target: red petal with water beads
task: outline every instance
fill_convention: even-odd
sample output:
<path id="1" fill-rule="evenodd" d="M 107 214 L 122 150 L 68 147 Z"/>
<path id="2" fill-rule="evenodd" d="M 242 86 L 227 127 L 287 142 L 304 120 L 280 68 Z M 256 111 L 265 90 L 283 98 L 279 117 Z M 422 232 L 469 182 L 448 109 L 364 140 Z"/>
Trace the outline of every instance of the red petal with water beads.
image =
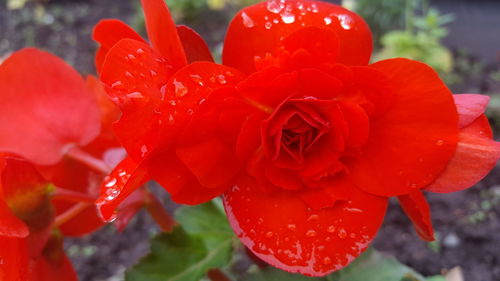
<path id="1" fill-rule="evenodd" d="M 48 53 L 30 48 L 16 52 L 0 65 L 0 109 L 2 113 L 0 117 L 0 129 L 2 133 L 0 137 L 0 150 L 17 154 L 35 163 L 45 165 L 53 164 L 60 160 L 69 148 L 74 145 L 84 146 L 96 137 L 100 130 L 99 113 L 94 98 L 77 72 L 60 59 Z M 27 75 L 30 73 L 37 73 L 37 75 Z"/>
<path id="2" fill-rule="evenodd" d="M 192 63 L 198 61 L 203 61 L 214 62 L 212 55 L 208 46 L 201 36 L 197 32 L 192 29 L 188 27 L 180 24 L 177 28 L 177 32 L 181 42 L 187 58 L 188 63 Z"/>
<path id="3" fill-rule="evenodd" d="M 310 26 L 332 30 L 336 35 L 340 43 L 339 48 L 338 62 L 349 65 L 363 65 L 368 64 L 372 49 L 372 37 L 368 26 L 360 16 L 339 6 L 325 2 L 296 0 L 279 1 L 275 0 L 269 0 L 246 8 L 239 12 L 230 24 L 224 44 L 223 59 L 224 64 L 234 67 L 246 73 L 250 73 L 255 71 L 254 57 L 265 57 L 267 53 L 274 55 L 281 43 L 281 40 L 301 28 Z"/>
<path id="4" fill-rule="evenodd" d="M 459 134 L 459 141 L 456 151 L 445 170 L 439 175 L 440 176 L 425 189 L 428 191 L 442 193 L 446 193 L 458 191 L 468 188 L 476 184 L 488 174 L 495 166 L 500 156 L 500 143 L 492 140 L 491 128 L 486 116 L 482 115 L 473 122 L 461 130 Z"/>
<path id="5" fill-rule="evenodd" d="M 132 158 L 127 157 L 106 177 L 102 184 L 101 191 L 101 195 L 97 200 L 95 204 L 101 217 L 104 221 L 113 221 L 116 217 L 119 211 L 118 208 L 121 202 L 123 201 L 138 188 L 149 180 L 148 174 L 143 164 L 135 162 Z"/>
<path id="6" fill-rule="evenodd" d="M 165 58 L 167 58 L 172 66 L 176 69 L 179 69 L 187 64 L 186 56 L 181 42 L 177 33 L 176 25 L 174 23 L 169 10 L 164 0 L 141 0 L 145 16 L 146 26 L 149 39 L 154 49 Z"/>
<path id="7" fill-rule="evenodd" d="M 290 272 L 296 272 L 313 276 L 322 276 L 346 266 L 365 250 L 380 226 L 384 217 L 388 199 L 371 195 L 359 191 L 354 186 L 350 186 L 351 193 L 348 201 L 339 201 L 332 207 L 319 210 L 313 210 L 298 197 L 296 192 L 284 191 L 280 190 L 270 193 L 262 192 L 257 183 L 250 178 L 242 178 L 234 188 L 224 194 L 224 204 L 231 226 L 242 242 L 246 246 L 261 259 L 274 266 Z"/>
<path id="8" fill-rule="evenodd" d="M 427 241 L 435 241 L 434 232 L 431 220 L 430 208 L 422 192 L 420 191 L 416 191 L 407 195 L 398 196 L 399 201 L 402 208 L 406 214 L 412 222 L 417 233 L 422 240 Z"/>
<path id="9" fill-rule="evenodd" d="M 385 73 L 390 80 L 393 91 L 393 103 L 383 114 L 372 119 L 369 138 L 367 142 L 361 149 L 362 157 L 356 158 L 348 163 L 349 176 L 363 191 L 382 196 L 396 196 L 410 193 L 431 183 L 444 169 L 455 152 L 458 138 L 458 118 L 452 95 L 433 70 L 424 64 L 406 59 L 392 59 L 379 62 L 370 67 Z"/>
<path id="10" fill-rule="evenodd" d="M 29 273 L 29 259 L 28 261 L 29 254 L 26 239 L 21 238 L 17 238 L 5 237 L 0 235 L 0 260 L 3 262 L 0 262 L 0 280 L 11 281 L 26 281 Z"/>
<path id="11" fill-rule="evenodd" d="M 123 114 L 121 118 L 115 125 L 115 132 L 118 138 L 131 157 L 139 161 L 146 155 L 145 150 L 150 151 L 156 145 L 158 128 L 158 121 L 160 117 L 156 110 L 163 98 L 166 89 L 165 85 L 171 74 L 171 66 L 153 50 L 147 45 L 141 42 L 129 39 L 123 39 L 110 50 L 103 68 L 100 79 L 109 87 L 108 94 L 121 106 Z"/>
<path id="12" fill-rule="evenodd" d="M 96 54 L 95 60 L 95 64 L 97 69 L 97 73 L 100 73 L 105 59 L 107 54 L 112 47 L 122 39 L 128 38 L 139 41 L 145 42 L 140 35 L 136 33 L 133 29 L 126 24 L 119 20 L 115 19 L 106 19 L 101 21 L 94 27 L 93 34 L 93 39 L 100 44 L 99 48 Z"/>

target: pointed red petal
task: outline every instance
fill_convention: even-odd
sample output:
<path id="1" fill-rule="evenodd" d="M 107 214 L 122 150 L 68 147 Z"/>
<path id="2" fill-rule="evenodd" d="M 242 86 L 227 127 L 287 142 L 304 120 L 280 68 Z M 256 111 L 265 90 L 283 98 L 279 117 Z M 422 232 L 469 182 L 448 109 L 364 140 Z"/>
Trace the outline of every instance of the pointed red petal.
<path id="1" fill-rule="evenodd" d="M 187 61 L 185 53 L 177 32 L 177 30 L 172 18 L 169 10 L 164 0 L 141 0 L 145 16 L 147 30 L 150 42 L 152 43 L 153 48 L 163 56 L 176 69 L 180 68 L 186 65 Z"/>
<path id="2" fill-rule="evenodd" d="M 374 118 L 370 124 L 370 135 L 367 143 L 363 146 L 360 157 L 347 164 L 351 179 L 364 191 L 381 196 L 395 196 L 410 193 L 427 185 L 435 179 L 444 169 L 455 152 L 458 135 L 458 118 L 455 105 L 450 92 L 432 69 L 424 64 L 406 59 L 392 59 L 379 62 L 371 66 L 387 75 L 391 82 L 394 98 L 394 102 L 378 118 Z"/>
<path id="3" fill-rule="evenodd" d="M 101 73 L 102 64 L 103 64 L 107 54 L 112 47 L 122 39 L 127 38 L 145 42 L 140 35 L 136 33 L 133 29 L 126 24 L 119 20 L 115 19 L 106 19 L 101 21 L 93 28 L 93 39 L 99 43 L 100 45 L 95 58 L 95 64 L 97 69 L 97 73 Z"/>
<path id="4" fill-rule="evenodd" d="M 205 61 L 214 62 L 212 55 L 208 46 L 201 36 L 197 32 L 192 29 L 188 27 L 180 24 L 177 28 L 177 32 L 183 46 L 187 59 L 188 63 L 192 63 L 198 61 Z"/>
<path id="5" fill-rule="evenodd" d="M 351 187 L 352 194 L 350 200 L 337 203 L 332 207 L 319 210 L 310 209 L 293 191 L 277 191 L 273 193 L 263 193 L 252 178 L 242 178 L 239 183 L 224 195 L 224 204 L 231 226 L 244 245 L 260 258 L 270 264 L 286 271 L 314 276 L 322 276 L 340 269 L 350 263 L 366 249 L 372 240 L 381 224 L 384 217 L 387 204 L 387 199 L 370 195 Z"/>
<path id="6" fill-rule="evenodd" d="M 47 242 L 41 256 L 36 257 L 28 280 L 33 281 L 78 281 L 77 275 L 70 261 L 64 252 L 63 243 L 63 236 L 56 232 L 53 232 L 50 238 Z"/>
<path id="7" fill-rule="evenodd" d="M 48 53 L 32 48 L 28 48 L 17 52 L 12 55 L 0 65 L 0 128 L 0 150 L 6 151 L 20 155 L 36 164 L 53 164 L 60 160 L 62 156 L 71 146 L 76 145 L 84 146 L 96 137 L 99 132 L 100 126 L 98 108 L 92 95 L 87 89 L 83 80 L 76 71 L 60 59 Z"/>
<path id="8" fill-rule="evenodd" d="M 495 166 L 500 156 L 500 143 L 491 139 L 491 130 L 488 120 L 483 114 L 471 124 L 460 131 L 458 145 L 455 153 L 445 169 L 433 183 L 426 187 L 426 191 L 445 193 L 459 191 L 470 187 L 474 185 L 487 175 Z"/>
<path id="9" fill-rule="evenodd" d="M 463 128 L 467 126 L 484 113 L 489 102 L 490 98 L 486 95 L 472 94 L 455 94 L 453 96 L 457 109 L 459 116 L 459 127 Z"/>
<path id="10" fill-rule="evenodd" d="M 412 222 L 417 233 L 422 240 L 427 241 L 434 241 L 434 231 L 432 225 L 431 219 L 430 208 L 422 192 L 421 191 L 417 191 L 406 195 L 403 195 L 398 197 L 401 207 Z"/>
<path id="11" fill-rule="evenodd" d="M 101 218 L 105 221 L 111 221 L 115 219 L 119 211 L 118 208 L 121 202 L 122 202 L 138 188 L 149 180 L 147 172 L 142 163 L 137 163 L 129 157 L 127 157 L 107 176 L 102 185 L 101 194 L 100 198 L 95 203 Z"/>
<path id="12" fill-rule="evenodd" d="M 223 59 L 224 64 L 234 67 L 246 73 L 255 72 L 254 60 L 256 56 L 263 57 L 268 53 L 274 55 L 282 39 L 301 28 L 310 26 L 329 29 L 335 32 L 340 43 L 338 62 L 350 65 L 364 65 L 368 63 L 372 49 L 372 38 L 368 26 L 360 16 L 337 5 L 318 1 L 288 0 L 284 1 L 270 0 L 246 8 L 239 12 L 230 24 L 224 44 Z"/>

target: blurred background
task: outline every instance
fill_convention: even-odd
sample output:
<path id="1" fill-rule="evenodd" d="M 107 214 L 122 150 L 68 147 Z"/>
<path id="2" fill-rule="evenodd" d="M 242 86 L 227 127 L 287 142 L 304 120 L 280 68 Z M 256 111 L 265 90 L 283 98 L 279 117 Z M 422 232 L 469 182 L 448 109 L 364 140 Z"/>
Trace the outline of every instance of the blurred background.
<path id="1" fill-rule="evenodd" d="M 343 5 L 361 14 L 368 22 L 374 32 L 375 44 L 374 61 L 394 57 L 406 57 L 426 62 L 437 70 L 442 78 L 455 93 L 480 93 L 490 95 L 492 99 L 488 114 L 496 132 L 500 132 L 500 0 L 341 0 L 331 2 Z M 385 222 L 374 245 L 377 249 L 390 254 L 424 275 L 436 275 L 459 266 L 466 281 L 500 281 L 500 171 L 497 167 L 489 176 L 474 188 L 464 191 L 446 195 L 428 194 L 438 240 L 430 243 L 420 241 L 396 203 L 392 202 Z M 102 18 L 119 18 L 144 34 L 144 20 L 139 0 L 0 0 L 0 58 L 6 56 L 11 52 L 27 46 L 34 46 L 51 52 L 63 58 L 84 75 L 96 73 L 92 59 L 97 46 L 91 38 L 92 27 Z M 148 238 L 158 231 L 147 216 L 139 216 L 122 234 L 109 226 L 90 236 L 77 239 L 67 239 L 66 248 L 82 281 L 122 281 L 124 269 L 133 264 L 149 250 Z M 254 0 L 167 0 L 177 23 L 191 26 L 206 39 L 216 58 L 220 58 L 225 29 L 234 14 L 242 7 L 257 2 Z"/>

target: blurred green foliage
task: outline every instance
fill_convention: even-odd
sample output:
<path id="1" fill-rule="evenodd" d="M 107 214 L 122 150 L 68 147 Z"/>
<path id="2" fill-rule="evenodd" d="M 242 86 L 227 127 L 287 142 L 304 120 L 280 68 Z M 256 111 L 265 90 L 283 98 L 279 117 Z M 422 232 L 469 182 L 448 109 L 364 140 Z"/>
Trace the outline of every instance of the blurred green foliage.
<path id="1" fill-rule="evenodd" d="M 452 55 L 448 49 L 442 45 L 441 41 L 448 33 L 447 29 L 445 25 L 454 19 L 451 15 L 442 15 L 436 9 L 430 8 L 427 0 L 382 0 L 378 1 L 362 0 L 354 1 L 354 9 L 363 16 L 373 30 L 376 44 L 380 48 L 375 56 L 376 60 L 398 57 L 403 57 L 421 61 L 429 65 L 442 74 L 450 72 L 453 66 L 453 60 Z"/>

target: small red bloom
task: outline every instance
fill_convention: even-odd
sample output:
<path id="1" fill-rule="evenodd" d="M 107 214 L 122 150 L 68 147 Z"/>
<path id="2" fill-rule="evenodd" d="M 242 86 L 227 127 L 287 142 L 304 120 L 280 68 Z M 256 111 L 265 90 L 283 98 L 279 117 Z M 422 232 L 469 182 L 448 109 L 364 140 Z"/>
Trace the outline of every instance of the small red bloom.
<path id="1" fill-rule="evenodd" d="M 131 159 L 123 162 L 125 180 L 118 185 L 106 185 L 98 204 L 105 217 L 110 218 L 115 207 L 146 177 L 151 177 L 167 189 L 176 203 L 199 204 L 222 194 L 230 223 L 242 242 L 257 256 L 270 264 L 285 270 L 315 276 L 322 276 L 345 266 L 366 249 L 382 223 L 389 197 L 397 196 L 423 240 L 433 240 L 429 207 L 421 191 L 450 192 L 472 186 L 490 171 L 500 156 L 500 145 L 494 141 L 484 111 L 488 100 L 478 95 L 452 95 L 434 71 L 423 63 L 405 59 L 394 59 L 368 64 L 372 49 L 371 35 L 367 25 L 358 15 L 333 4 L 304 0 L 268 1 L 243 9 L 230 24 L 223 53 L 224 66 L 202 61 L 182 66 L 181 38 L 171 22 L 168 12 L 160 0 L 144 0 L 152 48 L 138 39 L 123 39 L 109 49 L 100 76 L 124 114 L 115 128 Z M 158 31 L 150 22 L 161 17 L 165 20 L 162 36 L 174 42 L 167 51 Z M 119 182 L 120 173 L 116 172 L 112 183 Z M 127 38 L 129 29 L 119 28 Z M 156 14 L 146 7 L 158 7 Z"/>

